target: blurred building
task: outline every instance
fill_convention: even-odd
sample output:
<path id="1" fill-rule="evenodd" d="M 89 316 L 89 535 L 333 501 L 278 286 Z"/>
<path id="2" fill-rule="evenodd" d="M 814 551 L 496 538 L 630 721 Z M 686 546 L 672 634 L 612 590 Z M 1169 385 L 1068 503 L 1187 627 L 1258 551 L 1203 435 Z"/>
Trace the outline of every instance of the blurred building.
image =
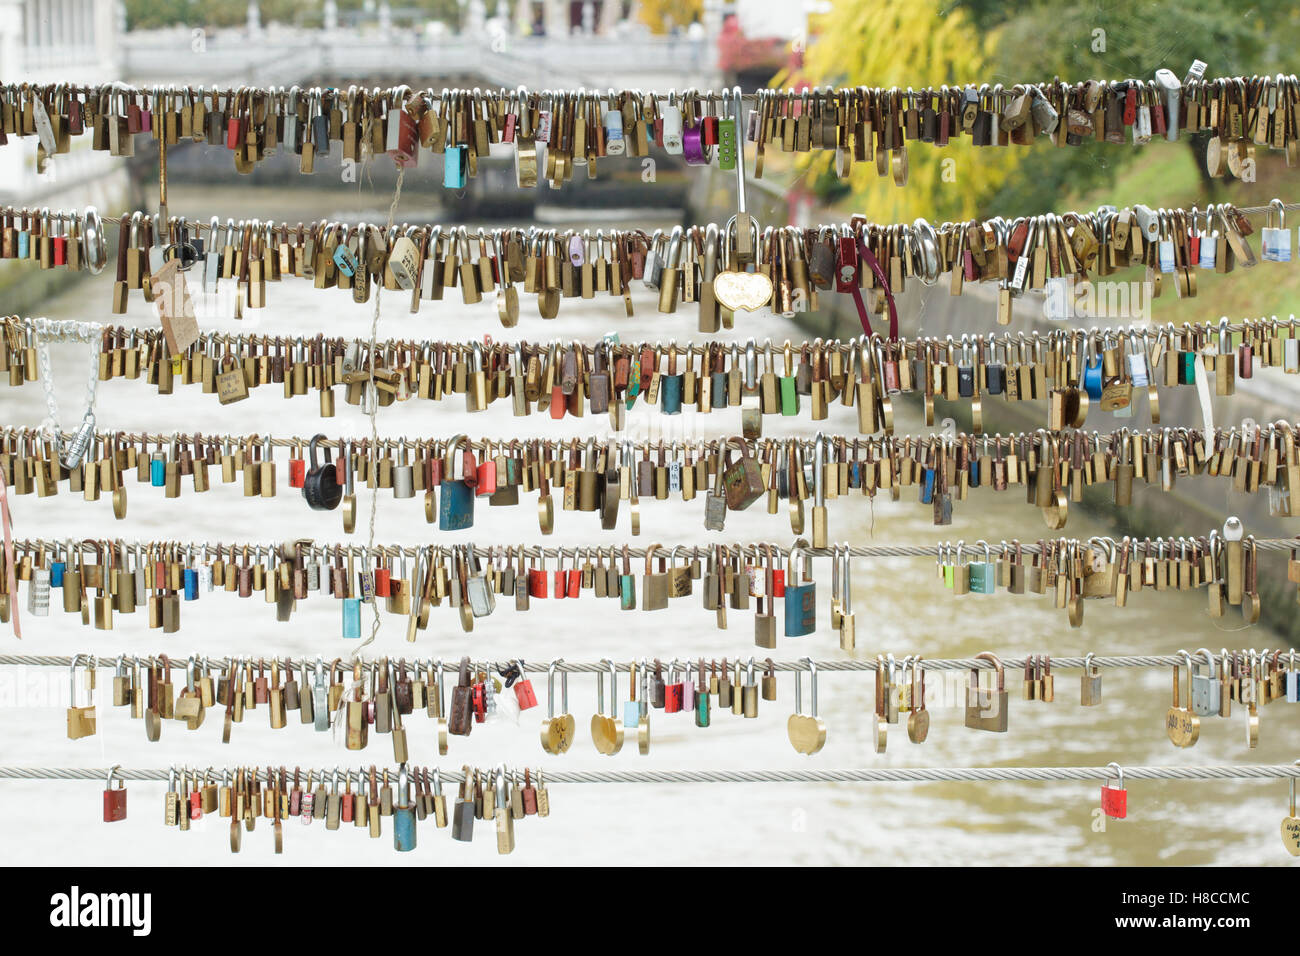
<path id="1" fill-rule="evenodd" d="M 6 83 L 37 83 L 68 82 L 80 85 L 101 84 L 119 79 L 118 32 L 119 5 L 113 0 L 0 0 L 0 80 Z M 93 203 L 104 209 L 125 201 L 127 174 L 120 161 L 115 162 L 105 152 L 94 153 L 89 135 L 73 139 L 71 153 L 55 156 L 44 174 L 37 176 L 35 162 L 37 143 L 35 137 L 13 138 L 0 151 L 0 191 L 7 203 L 65 208 Z"/>
<path id="2" fill-rule="evenodd" d="M 119 10 L 116 0 L 0 0 L 0 81 L 8 84 L 65 82 L 85 86 L 112 82 L 120 79 L 118 50 Z M 117 214 L 127 207 L 130 176 L 123 160 L 92 150 L 91 135 L 73 137 L 70 152 L 52 157 L 41 175 L 36 170 L 37 137 L 10 137 L 8 144 L 0 148 L 0 201 L 14 207 L 73 211 L 92 204 L 104 214 Z M 43 304 L 67 274 L 60 270 L 34 270 L 16 262 L 0 261 L 0 287 L 9 311 L 35 315 L 43 314 Z"/>

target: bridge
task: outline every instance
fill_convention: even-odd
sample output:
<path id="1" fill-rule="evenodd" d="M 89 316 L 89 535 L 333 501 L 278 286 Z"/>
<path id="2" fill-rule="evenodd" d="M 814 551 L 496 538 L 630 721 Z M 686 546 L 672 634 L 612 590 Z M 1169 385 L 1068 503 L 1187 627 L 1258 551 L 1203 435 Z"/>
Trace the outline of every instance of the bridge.
<path id="1" fill-rule="evenodd" d="M 500 30 L 430 36 L 415 31 L 376 33 L 341 28 L 333 30 L 217 31 L 170 30 L 126 33 L 120 39 L 122 78 L 131 84 L 287 86 L 326 82 L 334 86 L 406 83 L 411 85 L 555 88 L 666 90 L 672 88 L 719 89 L 723 79 L 717 65 L 716 42 L 706 32 L 698 36 L 581 35 L 515 36 Z"/>

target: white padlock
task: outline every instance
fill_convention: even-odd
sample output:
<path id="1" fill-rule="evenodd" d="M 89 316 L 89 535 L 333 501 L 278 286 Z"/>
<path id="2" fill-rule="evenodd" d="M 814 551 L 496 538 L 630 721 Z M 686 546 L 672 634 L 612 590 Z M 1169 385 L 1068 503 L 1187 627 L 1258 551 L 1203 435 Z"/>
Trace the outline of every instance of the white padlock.
<path id="1" fill-rule="evenodd" d="M 1281 199 L 1273 199 L 1270 204 L 1267 223 L 1261 231 L 1261 236 L 1263 249 L 1261 258 L 1265 261 L 1278 262 L 1291 262 L 1291 236 L 1289 228 L 1285 224 L 1285 209 Z M 1276 227 L 1272 226 L 1274 209 L 1276 211 L 1278 223 Z"/>
<path id="2" fill-rule="evenodd" d="M 667 105 L 661 110 L 662 134 L 663 147 L 667 153 L 676 155 L 683 153 L 682 116 L 680 106 L 676 103 L 676 92 L 670 92 Z"/>

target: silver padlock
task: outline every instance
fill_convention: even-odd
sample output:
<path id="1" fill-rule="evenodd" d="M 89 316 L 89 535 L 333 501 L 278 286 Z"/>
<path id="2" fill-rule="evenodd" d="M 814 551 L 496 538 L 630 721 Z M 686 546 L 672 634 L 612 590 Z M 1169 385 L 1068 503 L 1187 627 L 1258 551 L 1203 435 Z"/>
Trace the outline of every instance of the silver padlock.
<path id="1" fill-rule="evenodd" d="M 649 243 L 643 270 L 643 283 L 646 288 L 657 290 L 659 289 L 664 266 L 664 254 L 659 248 L 665 239 L 662 230 L 656 229 L 653 234 Z"/>
<path id="2" fill-rule="evenodd" d="M 495 597 L 488 579 L 482 572 L 472 544 L 466 547 L 466 567 L 468 577 L 466 587 L 469 603 L 474 617 L 486 617 L 495 611 Z"/>
<path id="3" fill-rule="evenodd" d="M 720 455 L 714 485 L 706 496 L 705 525 L 706 530 L 720 532 L 724 530 L 727 507 L 724 491 L 723 472 L 723 461 Z"/>
<path id="4" fill-rule="evenodd" d="M 314 720 L 314 729 L 319 732 L 329 731 L 331 719 L 328 690 L 325 681 L 325 668 L 322 658 L 318 657 L 314 669 L 314 678 L 312 686 L 312 696 Z"/>
<path id="5" fill-rule="evenodd" d="M 50 571 L 45 568 L 33 568 L 29 585 L 27 608 L 28 612 L 35 616 L 48 616 L 49 612 L 50 582 Z"/>
<path id="6" fill-rule="evenodd" d="M 1220 683 L 1215 676 L 1215 659 L 1210 649 L 1202 648 L 1197 650 L 1197 656 L 1205 659 L 1208 672 L 1200 672 L 1195 661 L 1191 666 L 1191 683 L 1192 709 L 1195 714 L 1202 716 L 1218 716 L 1220 708 Z"/>
<path id="7" fill-rule="evenodd" d="M 393 497 L 399 499 L 410 498 L 414 496 L 413 476 L 413 467 L 409 461 L 406 441 L 403 437 L 400 441 L 398 463 L 393 467 L 392 478 Z"/>

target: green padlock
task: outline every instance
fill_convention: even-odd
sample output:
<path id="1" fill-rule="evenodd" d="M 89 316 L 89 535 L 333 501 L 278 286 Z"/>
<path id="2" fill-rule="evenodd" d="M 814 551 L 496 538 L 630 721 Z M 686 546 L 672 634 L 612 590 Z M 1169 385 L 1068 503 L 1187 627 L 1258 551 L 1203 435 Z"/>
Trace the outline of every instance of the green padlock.
<path id="1" fill-rule="evenodd" d="M 797 390 L 792 348 L 791 344 L 787 341 L 784 346 L 784 373 L 779 380 L 781 415 L 788 417 L 798 416 L 800 407 L 799 396 Z"/>

